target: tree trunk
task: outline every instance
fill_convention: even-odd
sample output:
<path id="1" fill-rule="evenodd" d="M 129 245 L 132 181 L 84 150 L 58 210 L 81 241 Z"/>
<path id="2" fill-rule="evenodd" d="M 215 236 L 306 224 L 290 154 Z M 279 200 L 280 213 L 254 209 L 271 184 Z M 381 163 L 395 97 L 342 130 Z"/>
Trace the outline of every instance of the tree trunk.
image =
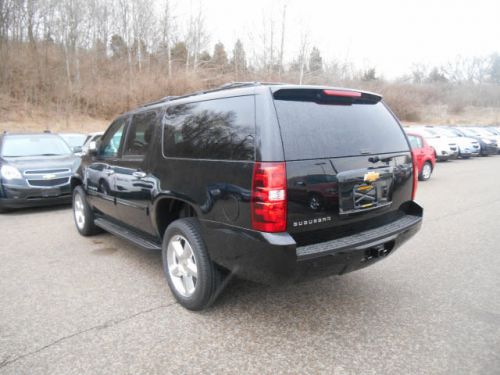
<path id="1" fill-rule="evenodd" d="M 283 60 L 284 50 L 285 34 L 286 18 L 286 14 L 287 6 L 286 3 L 283 7 L 282 20 L 281 41 L 280 49 L 279 64 L 279 70 L 278 75 L 279 73 L 279 77 L 281 80 L 281 77 L 283 69 Z"/>

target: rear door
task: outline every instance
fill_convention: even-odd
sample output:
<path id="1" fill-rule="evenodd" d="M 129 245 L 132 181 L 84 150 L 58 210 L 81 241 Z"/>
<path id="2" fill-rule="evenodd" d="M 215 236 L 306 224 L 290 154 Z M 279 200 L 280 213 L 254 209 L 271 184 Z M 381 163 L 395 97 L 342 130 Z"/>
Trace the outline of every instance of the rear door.
<path id="1" fill-rule="evenodd" d="M 146 159 L 155 144 L 154 139 L 160 136 L 159 126 L 160 110 L 152 110 L 135 114 L 132 117 L 123 146 L 122 157 L 115 162 L 113 175 L 114 179 L 114 188 L 116 196 L 116 219 L 133 228 L 151 234 L 155 234 L 150 217 L 150 209 L 153 193 L 158 191 L 157 180 L 150 172 L 151 160 Z M 156 142 L 157 147 L 160 142 Z"/>
<path id="2" fill-rule="evenodd" d="M 274 100 L 283 142 L 287 173 L 288 205 L 288 218 L 287 229 L 299 243 L 317 242 L 386 223 L 402 214 L 400 208 L 404 202 L 411 200 L 413 179 L 412 157 L 407 140 L 397 120 L 376 95 L 347 91 L 308 89 L 282 89 L 274 92 Z"/>

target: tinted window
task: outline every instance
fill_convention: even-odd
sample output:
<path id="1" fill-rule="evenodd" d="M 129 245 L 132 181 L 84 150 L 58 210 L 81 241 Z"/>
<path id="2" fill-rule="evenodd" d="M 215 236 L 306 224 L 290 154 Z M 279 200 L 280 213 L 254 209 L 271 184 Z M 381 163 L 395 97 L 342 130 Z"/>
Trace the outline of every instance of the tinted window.
<path id="1" fill-rule="evenodd" d="M 148 149 L 152 141 L 157 116 L 157 112 L 147 112 L 133 115 L 131 124 L 127 133 L 127 137 L 124 150 L 124 155 L 144 155 Z"/>
<path id="2" fill-rule="evenodd" d="M 165 156 L 178 157 L 235 160 L 252 160 L 254 156 L 254 137 L 255 131 L 254 96 L 242 96 L 180 105 L 168 107 L 164 122 L 164 152 Z"/>
<path id="3" fill-rule="evenodd" d="M 46 156 L 67 155 L 71 153 L 71 151 L 66 142 L 60 137 L 56 135 L 42 134 L 37 135 L 8 135 L 4 137 L 2 148 L 2 156 L 5 157 L 40 156 Z"/>
<path id="4" fill-rule="evenodd" d="M 422 146 L 422 141 L 420 137 L 412 135 L 408 135 L 408 140 L 409 138 L 410 144 L 412 149 L 421 148 Z"/>
<path id="5" fill-rule="evenodd" d="M 118 119 L 114 122 L 103 136 L 100 148 L 99 155 L 103 157 L 116 157 L 118 154 L 124 129 L 126 124 L 127 118 L 123 117 Z"/>
<path id="6" fill-rule="evenodd" d="M 288 160 L 321 158 L 360 155 L 366 153 L 373 154 L 395 152 L 408 150 L 408 145 L 404 135 L 396 120 L 381 102 L 375 104 L 327 105 L 313 102 L 284 100 L 275 100 L 275 104 L 281 129 L 284 146 L 285 156 Z"/>

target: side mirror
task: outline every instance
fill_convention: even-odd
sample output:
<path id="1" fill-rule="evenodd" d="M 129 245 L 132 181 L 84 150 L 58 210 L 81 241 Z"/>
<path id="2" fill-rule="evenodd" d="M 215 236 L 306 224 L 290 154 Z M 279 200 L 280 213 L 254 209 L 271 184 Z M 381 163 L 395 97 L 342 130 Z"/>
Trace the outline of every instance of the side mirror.
<path id="1" fill-rule="evenodd" d="M 96 155 L 98 150 L 97 143 L 96 141 L 91 141 L 89 144 L 88 151 L 89 155 L 95 156 Z"/>
<path id="2" fill-rule="evenodd" d="M 73 148 L 73 153 L 81 153 L 83 149 L 82 150 L 82 146 L 76 146 L 74 147 Z"/>

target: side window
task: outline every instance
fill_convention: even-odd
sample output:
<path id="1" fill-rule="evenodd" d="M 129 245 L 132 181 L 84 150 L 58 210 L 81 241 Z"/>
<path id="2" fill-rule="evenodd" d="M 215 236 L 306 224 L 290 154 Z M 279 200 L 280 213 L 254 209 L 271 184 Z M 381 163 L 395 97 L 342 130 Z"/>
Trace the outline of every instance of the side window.
<path id="1" fill-rule="evenodd" d="M 179 105 L 168 108 L 164 121 L 163 149 L 165 156 L 190 158 L 236 160 L 252 160 L 254 156 L 255 116 L 254 96 L 241 96 Z"/>
<path id="2" fill-rule="evenodd" d="M 132 117 L 132 121 L 128 131 L 123 154 L 126 155 L 144 156 L 153 140 L 153 136 L 157 117 L 157 112 L 146 112 L 144 113 L 137 114 Z"/>
<path id="3" fill-rule="evenodd" d="M 120 147 L 121 141 L 127 120 L 126 116 L 118 119 L 110 126 L 108 130 L 104 135 L 102 139 L 99 151 L 99 156 L 104 157 L 114 157 L 118 156 L 118 152 Z"/>

